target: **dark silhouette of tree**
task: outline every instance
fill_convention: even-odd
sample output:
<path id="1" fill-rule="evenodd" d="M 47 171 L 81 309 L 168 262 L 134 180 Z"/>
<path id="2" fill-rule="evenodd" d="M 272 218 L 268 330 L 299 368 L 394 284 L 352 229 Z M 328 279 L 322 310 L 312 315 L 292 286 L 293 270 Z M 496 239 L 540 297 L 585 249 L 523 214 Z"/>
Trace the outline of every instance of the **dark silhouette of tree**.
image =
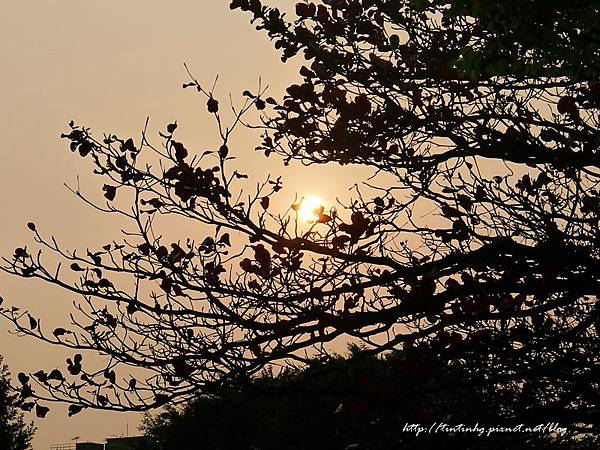
<path id="1" fill-rule="evenodd" d="M 514 414 L 521 400 L 518 390 L 497 391 L 483 388 L 478 384 L 463 384 L 462 380 L 471 378 L 469 372 L 462 366 L 441 361 L 433 354 L 424 355 L 420 352 L 394 353 L 381 358 L 372 357 L 360 358 L 356 349 L 349 358 L 334 357 L 326 361 L 313 361 L 303 370 L 291 370 L 278 376 L 268 371 L 261 374 L 247 386 L 225 388 L 217 395 L 200 397 L 180 408 L 170 407 L 154 415 L 146 414 L 141 430 L 150 438 L 145 447 L 149 450 L 251 449 L 274 450 L 284 447 L 291 450 L 320 449 L 392 450 L 397 449 L 501 449 L 514 448 L 561 449 L 591 448 L 594 439 L 576 439 L 568 435 L 550 437 L 550 433 L 521 432 L 505 433 L 488 431 L 487 427 L 503 423 L 506 427 L 516 425 Z M 441 423 L 474 427 L 477 421 L 479 431 L 418 433 L 406 428 L 412 424 Z"/>
<path id="2" fill-rule="evenodd" d="M 463 53 L 461 61 L 456 61 L 458 68 L 471 79 L 502 75 L 525 77 L 559 77 L 568 76 L 570 80 L 584 82 L 597 79 L 599 58 L 597 37 L 600 25 L 596 18 L 600 5 L 599 1 L 590 1 L 578 0 L 570 2 L 559 0 L 546 1 L 534 0 L 523 2 L 510 0 L 502 3 L 490 0 L 458 0 L 450 3 L 436 0 L 432 3 L 440 6 L 449 5 L 445 16 L 452 20 L 467 16 L 476 18 L 479 24 L 474 34 L 485 36 L 471 54 Z M 426 9 L 427 3 L 422 1 L 420 9 Z"/>
<path id="3" fill-rule="evenodd" d="M 543 13 L 539 2 L 507 2 L 500 13 L 494 2 L 446 2 L 415 0 L 328 0 L 298 3 L 292 23 L 279 11 L 256 0 L 233 0 L 230 7 L 250 11 L 258 28 L 267 31 L 285 60 L 301 53 L 308 62 L 299 72 L 304 81 L 290 86 L 282 100 L 267 98 L 263 88 L 245 93 L 243 106 L 232 105 L 233 119 L 227 124 L 220 101 L 193 77 L 183 86 L 201 94 L 220 131 L 221 146 L 199 155 L 176 139 L 177 122 L 167 125 L 160 146 L 151 143 L 145 129 L 139 141 L 107 134 L 101 140 L 73 122 L 65 135 L 71 150 L 92 161 L 95 173 L 106 179 L 103 189 L 106 205 L 86 198 L 77 186 L 73 192 L 103 212 L 117 214 L 130 221 L 123 238 L 81 253 L 65 249 L 29 223 L 41 251 L 20 247 L 5 261 L 4 270 L 20 276 L 39 278 L 84 297 L 71 324 L 48 333 L 24 310 L 2 309 L 22 333 L 77 350 L 92 350 L 108 357 L 101 369 L 84 366 L 80 353 L 67 360 L 67 370 L 38 371 L 32 378 L 36 399 L 71 401 L 71 415 L 85 407 L 140 410 L 188 399 L 249 378 L 269 365 L 307 364 L 313 357 L 326 357 L 334 342 L 348 339 L 362 343 L 371 354 L 415 347 L 445 360 L 465 362 L 480 381 L 499 389 L 509 385 L 528 400 L 524 415 L 559 422 L 581 432 L 597 432 L 600 416 L 598 373 L 599 212 L 598 129 L 600 86 L 597 81 L 596 2 L 545 2 Z M 375 176 L 357 185 L 353 202 L 329 209 L 316 208 L 312 224 L 299 223 L 297 202 L 287 211 L 274 211 L 272 200 L 284 186 L 280 178 L 270 177 L 251 192 L 242 190 L 248 175 L 231 168 L 230 136 L 251 109 L 261 110 L 259 150 L 266 156 L 279 155 L 285 163 L 359 165 L 372 169 Z M 174 243 L 161 237 L 161 226 L 168 217 L 187 220 L 194 230 Z M 70 264 L 70 275 L 44 261 L 41 250 L 51 251 Z M 147 375 L 125 376 L 117 367 L 143 369 Z M 530 31 L 549 25 L 551 38 L 530 35 Z M 581 55 L 591 58 L 578 66 Z"/>
<path id="4" fill-rule="evenodd" d="M 4 450 L 28 450 L 31 448 L 30 443 L 33 437 L 35 430 L 34 425 L 25 423 L 21 409 L 31 409 L 34 403 L 26 403 L 19 391 L 12 388 L 10 381 L 10 375 L 8 367 L 0 355 L 0 447 Z M 19 374 L 19 379 L 24 381 L 27 377 L 23 374 Z"/>

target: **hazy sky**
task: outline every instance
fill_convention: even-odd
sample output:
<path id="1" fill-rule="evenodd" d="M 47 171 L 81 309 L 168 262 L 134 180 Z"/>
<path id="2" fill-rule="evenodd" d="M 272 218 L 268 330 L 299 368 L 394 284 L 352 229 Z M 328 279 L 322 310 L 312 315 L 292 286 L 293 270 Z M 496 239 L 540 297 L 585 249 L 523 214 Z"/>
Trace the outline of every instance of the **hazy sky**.
<path id="1" fill-rule="evenodd" d="M 2 141 L 0 155 L 1 255 L 10 255 L 16 247 L 30 242 L 31 237 L 24 224 L 33 220 L 44 234 L 52 234 L 68 247 L 85 249 L 118 237 L 119 227 L 82 203 L 66 190 L 62 183 L 72 183 L 80 174 L 83 189 L 94 190 L 96 185 L 87 162 L 69 152 L 67 142 L 59 138 L 70 119 L 90 127 L 98 133 L 114 132 L 124 137 L 138 137 L 146 117 L 150 117 L 150 131 L 155 133 L 174 120 L 178 120 L 181 140 L 202 152 L 214 142 L 214 127 L 205 114 L 205 101 L 180 87 L 187 79 L 182 63 L 187 62 L 200 81 L 210 85 L 216 74 L 220 75 L 217 94 L 225 96 L 230 92 L 239 99 L 243 90 L 255 88 L 259 77 L 272 86 L 271 93 L 276 96 L 295 79 L 295 63 L 282 64 L 265 35 L 256 31 L 245 14 L 230 11 L 227 0 L 166 1 L 116 0 L 89 1 L 65 0 L 45 0 L 33 2 L 4 2 L 0 19 L 0 56 L 2 63 L 0 94 L 0 130 Z M 83 441 L 124 434 L 128 422 L 130 434 L 134 432 L 141 416 L 85 411 L 71 419 L 66 418 L 65 407 L 55 407 L 45 420 L 38 420 L 34 450 L 47 450 L 50 444 L 68 442 L 77 435 Z M 341 180 L 352 180 L 347 173 L 334 175 L 328 168 L 282 170 L 276 160 L 266 160 L 253 150 L 257 137 L 251 133 L 239 133 L 233 150 L 254 177 L 271 170 L 284 174 L 291 192 L 333 197 L 341 190 Z M 46 324 L 67 323 L 66 313 L 77 298 L 43 284 L 9 277 L 0 273 L 0 293 L 7 303 L 29 308 L 42 317 Z M 64 366 L 65 352 L 37 342 L 10 336 L 8 323 L 0 321 L 0 350 L 13 373 Z M 288 0 L 270 2 L 288 8 L 296 2 Z"/>

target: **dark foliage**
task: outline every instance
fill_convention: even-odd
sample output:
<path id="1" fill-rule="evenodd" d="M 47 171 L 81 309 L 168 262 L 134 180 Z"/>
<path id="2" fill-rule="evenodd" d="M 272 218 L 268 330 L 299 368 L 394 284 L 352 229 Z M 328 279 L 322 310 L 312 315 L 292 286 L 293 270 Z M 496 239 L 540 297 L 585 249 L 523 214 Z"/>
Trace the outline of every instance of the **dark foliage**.
<path id="1" fill-rule="evenodd" d="M 290 86 L 282 99 L 265 98 L 264 89 L 243 93 L 245 100 L 227 127 L 217 96 L 193 78 L 183 86 L 198 91 L 219 128 L 220 147 L 198 155 L 176 139 L 177 122 L 161 133 L 162 146 L 151 145 L 145 130 L 140 140 L 109 135 L 97 140 L 87 128 L 72 124 L 64 136 L 72 149 L 93 163 L 95 173 L 104 178 L 106 205 L 95 203 L 99 210 L 124 216 L 131 223 L 123 239 L 83 253 L 65 250 L 30 223 L 37 244 L 70 263 L 71 275 L 47 265 L 41 252 L 18 247 L 3 269 L 18 276 L 39 278 L 84 297 L 71 324 L 47 334 L 27 312 L 10 308 L 1 310 L 23 333 L 76 350 L 94 350 L 108 357 L 105 368 L 86 367 L 79 355 L 67 361 L 66 372 L 56 369 L 34 373 L 35 397 L 72 401 L 73 415 L 83 407 L 143 410 L 170 402 L 186 401 L 262 371 L 269 364 L 309 363 L 314 356 L 326 357 L 333 342 L 347 339 L 362 343 L 371 355 L 413 347 L 447 361 L 461 362 L 490 389 L 516 388 L 527 402 L 519 415 L 560 423 L 580 432 L 597 432 L 600 421 L 600 388 L 598 384 L 600 260 L 599 126 L 600 92 L 595 34 L 598 25 L 596 2 L 506 2 L 453 2 L 393 0 L 328 0 L 298 3 L 293 21 L 257 0 L 233 0 L 230 7 L 250 11 L 258 28 L 266 30 L 285 59 L 301 54 L 307 61 L 300 71 L 303 82 Z M 305 164 L 356 164 L 372 169 L 376 176 L 357 186 L 353 202 L 326 210 L 318 207 L 311 225 L 299 223 L 297 202 L 287 211 L 274 211 L 272 199 L 283 189 L 281 178 L 268 178 L 250 193 L 241 190 L 248 175 L 232 169 L 231 133 L 251 109 L 261 111 L 262 153 Z M 184 218 L 198 231 L 173 243 L 162 238 L 159 225 L 164 217 Z M 146 377 L 130 378 L 119 366 L 146 370 Z M 543 27 L 549 35 L 531 35 Z"/>
<path id="2" fill-rule="evenodd" d="M 576 439 L 568 435 L 550 437 L 549 433 L 487 433 L 487 427 L 511 427 L 519 424 L 513 416 L 521 401 L 518 390 L 497 391 L 478 387 L 478 383 L 470 383 L 470 376 L 463 366 L 442 362 L 434 356 L 411 351 L 404 355 L 394 354 L 381 358 L 361 358 L 358 352 L 347 358 L 335 357 L 327 361 L 312 361 L 305 370 L 291 370 L 277 377 L 269 370 L 242 387 L 224 389 L 218 396 L 208 396 L 197 398 L 183 408 L 169 408 L 155 415 L 147 415 L 141 428 L 151 440 L 147 450 L 243 450 L 247 449 L 272 450 L 284 448 L 292 450 L 320 449 L 337 450 L 347 449 L 378 450 L 411 449 L 505 449 L 510 448 L 563 449 L 592 448 L 593 439 Z M 441 423 L 471 427 L 477 424 L 481 432 L 445 433 L 410 432 L 406 427 L 412 424 L 427 427 Z M 533 428 L 539 424 L 533 419 L 521 424 Z"/>
<path id="3" fill-rule="evenodd" d="M 19 391 L 12 388 L 10 381 L 10 374 L 7 366 L 0 355 L 0 448 L 4 450 L 31 450 L 30 444 L 34 434 L 35 430 L 32 424 L 29 424 L 24 421 L 22 410 L 30 410 L 34 404 L 25 402 Z M 26 377 L 23 373 L 18 375 L 19 381 L 25 381 Z"/>

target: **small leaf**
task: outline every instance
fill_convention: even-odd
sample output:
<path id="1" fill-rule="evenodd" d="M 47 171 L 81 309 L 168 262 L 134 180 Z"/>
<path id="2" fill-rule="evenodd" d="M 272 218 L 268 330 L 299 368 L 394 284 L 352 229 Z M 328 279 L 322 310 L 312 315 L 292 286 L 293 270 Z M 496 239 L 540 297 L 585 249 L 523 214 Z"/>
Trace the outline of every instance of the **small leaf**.
<path id="1" fill-rule="evenodd" d="M 104 377 L 109 380 L 111 384 L 115 384 L 116 379 L 116 375 L 114 371 L 115 370 L 105 370 L 104 373 Z"/>
<path id="2" fill-rule="evenodd" d="M 129 390 L 131 391 L 135 391 L 136 389 L 137 384 L 137 380 L 133 378 L 129 380 Z"/>
<path id="3" fill-rule="evenodd" d="M 177 122 L 173 122 L 175 123 L 168 124 L 167 127 L 167 131 L 172 134 L 176 129 L 177 127 Z"/>
<path id="4" fill-rule="evenodd" d="M 101 406 L 105 406 L 108 404 L 108 400 L 106 396 L 100 394 L 97 396 L 97 400 L 98 402 Z"/>
<path id="5" fill-rule="evenodd" d="M 35 407 L 36 412 L 36 416 L 39 418 L 45 418 L 45 417 L 49 411 L 49 408 L 40 405 L 36 405 L 36 409 Z"/>
<path id="6" fill-rule="evenodd" d="M 54 336 L 58 338 L 58 337 L 63 335 L 69 333 L 69 331 L 63 328 L 56 328 L 53 332 Z"/>
<path id="7" fill-rule="evenodd" d="M 298 3 L 295 8 L 296 13 L 298 17 L 305 18 L 311 17 L 315 14 L 316 10 L 316 9 L 314 4 Z"/>
<path id="8" fill-rule="evenodd" d="M 24 373 L 22 372 L 18 374 L 18 378 L 19 382 L 23 385 L 25 385 L 29 383 L 29 376 L 28 376 Z"/>
<path id="9" fill-rule="evenodd" d="M 79 413 L 83 408 L 83 406 L 79 405 L 75 405 L 71 404 L 73 405 L 69 405 L 68 412 L 68 416 L 70 417 Z"/>
<path id="10" fill-rule="evenodd" d="M 27 226 L 30 230 L 35 232 L 36 231 L 36 227 L 34 223 L 30 222 L 27 225 Z"/>
<path id="11" fill-rule="evenodd" d="M 130 138 L 125 141 L 125 142 L 121 147 L 121 151 L 125 152 L 128 151 L 134 152 L 136 150 L 135 145 L 132 138 Z"/>
<path id="12" fill-rule="evenodd" d="M 21 409 L 28 412 L 32 410 L 35 404 L 32 402 L 28 402 L 26 403 L 22 403 L 21 405 Z"/>
<path id="13" fill-rule="evenodd" d="M 100 288 L 107 289 L 113 287 L 113 285 L 108 279 L 104 278 L 103 278 L 98 281 L 97 286 Z"/>
<path id="14" fill-rule="evenodd" d="M 219 149 L 219 156 L 223 159 L 224 159 L 228 156 L 229 150 L 227 145 L 225 144 L 223 144 Z"/>
<path id="15" fill-rule="evenodd" d="M 149 255 L 151 248 L 150 244 L 146 243 L 143 243 L 138 246 L 138 251 L 143 255 Z"/>
<path id="16" fill-rule="evenodd" d="M 108 185 L 105 184 L 102 189 L 105 193 L 104 195 L 106 199 L 110 201 L 114 200 L 114 199 L 116 195 L 116 189 L 118 189 L 114 186 Z"/>
<path id="17" fill-rule="evenodd" d="M 21 397 L 24 399 L 32 397 L 33 393 L 31 387 L 27 384 L 23 385 L 22 385 L 20 393 Z"/>
<path id="18" fill-rule="evenodd" d="M 55 369 L 54 369 L 48 374 L 47 379 L 50 380 L 64 381 L 64 377 L 60 371 L 61 370 Z"/>
<path id="19" fill-rule="evenodd" d="M 266 196 L 261 199 L 260 204 L 264 210 L 267 210 L 269 207 L 270 201 L 269 197 Z"/>
<path id="20" fill-rule="evenodd" d="M 230 246 L 230 237 L 229 233 L 224 233 L 221 237 L 218 242 L 225 245 Z"/>
<path id="21" fill-rule="evenodd" d="M 444 204 L 441 209 L 442 209 L 442 213 L 444 216 L 449 218 L 454 217 L 459 217 L 463 214 L 458 210 L 448 205 Z"/>
<path id="22" fill-rule="evenodd" d="M 32 375 L 35 377 L 42 383 L 46 383 L 47 379 L 47 374 L 42 370 L 40 370 L 36 372 Z"/>
<path id="23" fill-rule="evenodd" d="M 577 115 L 578 111 L 576 103 L 574 98 L 570 96 L 565 96 L 560 99 L 557 104 L 557 109 L 560 114 L 566 114 Z"/>
<path id="24" fill-rule="evenodd" d="M 188 151 L 187 150 L 182 143 L 178 142 L 173 142 L 173 146 L 175 150 L 175 156 L 176 160 L 180 163 L 182 163 L 188 155 Z"/>
<path id="25" fill-rule="evenodd" d="M 208 111 L 211 113 L 217 113 L 219 109 L 219 102 L 215 99 L 212 97 L 210 97 L 207 103 Z"/>

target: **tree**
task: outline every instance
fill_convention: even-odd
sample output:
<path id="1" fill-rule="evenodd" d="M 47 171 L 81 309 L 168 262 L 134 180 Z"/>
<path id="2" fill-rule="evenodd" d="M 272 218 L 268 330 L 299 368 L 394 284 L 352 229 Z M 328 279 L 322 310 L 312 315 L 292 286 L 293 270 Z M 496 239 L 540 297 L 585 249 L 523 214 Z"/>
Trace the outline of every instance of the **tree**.
<path id="1" fill-rule="evenodd" d="M 446 17 L 453 19 L 468 16 L 476 18 L 481 28 L 476 34 L 484 33 L 485 38 L 469 57 L 463 54 L 463 61 L 457 64 L 471 78 L 479 78 L 499 75 L 517 76 L 521 78 L 544 77 L 559 77 L 568 76 L 572 82 L 580 81 L 584 82 L 597 79 L 599 59 L 597 35 L 599 24 L 595 16 L 600 5 L 597 1 L 580 1 L 568 2 L 560 0 L 554 0 L 550 3 L 537 0 L 522 2 L 510 0 L 501 4 L 490 0 L 475 1 L 469 0 L 459 0 L 454 2 L 434 1 L 436 5 L 449 7 Z M 422 2 L 422 9 L 426 9 L 426 2 Z M 469 67 L 470 62 L 475 64 Z"/>
<path id="2" fill-rule="evenodd" d="M 34 425 L 25 423 L 21 409 L 26 409 L 30 407 L 25 402 L 18 390 L 15 391 L 10 384 L 10 375 L 8 367 L 0 355 L 0 448 L 7 450 L 27 450 L 31 449 L 30 444 L 35 431 Z M 20 374 L 18 378 L 23 379 L 24 374 Z"/>
<path id="3" fill-rule="evenodd" d="M 110 134 L 101 139 L 72 122 L 64 136 L 73 151 L 92 161 L 95 173 L 104 178 L 106 205 L 94 203 L 100 211 L 119 214 L 131 222 L 124 238 L 83 254 L 64 249 L 30 222 L 36 242 L 69 263 L 78 280 L 47 265 L 41 253 L 18 247 L 3 269 L 18 276 L 39 278 L 84 297 L 72 324 L 47 334 L 26 311 L 5 309 L 1 312 L 24 334 L 77 350 L 92 350 L 108 356 L 104 368 L 84 368 L 81 353 L 67 360 L 68 379 L 58 368 L 33 374 L 36 399 L 71 401 L 72 415 L 85 407 L 140 410 L 188 399 L 232 383 L 243 383 L 269 365 L 306 364 L 331 352 L 331 343 L 347 338 L 362 343 L 372 355 L 413 347 L 451 361 L 464 361 L 486 386 L 515 386 L 529 402 L 523 414 L 559 422 L 581 432 L 598 432 L 600 390 L 597 382 L 599 262 L 598 115 L 600 92 L 595 64 L 577 70 L 576 55 L 599 55 L 593 32 L 597 28 L 596 2 L 556 2 L 556 14 L 537 15 L 538 2 L 514 2 L 498 16 L 493 2 L 458 2 L 391 0 L 328 0 L 297 3 L 295 21 L 256 0 L 233 0 L 230 7 L 251 12 L 258 28 L 266 30 L 285 60 L 301 53 L 308 62 L 300 71 L 304 82 L 290 86 L 281 101 L 267 97 L 263 89 L 244 93 L 245 101 L 227 127 L 217 96 L 192 77 L 184 86 L 201 94 L 220 129 L 221 148 L 195 156 L 176 137 L 177 123 L 169 124 L 161 135 L 162 146 L 152 145 L 145 129 L 139 142 Z M 251 193 L 242 191 L 245 174 L 231 168 L 230 135 L 253 107 L 261 112 L 261 152 L 306 164 L 358 164 L 372 169 L 375 176 L 357 186 L 353 202 L 330 209 L 315 208 L 312 224 L 301 224 L 297 202 L 287 211 L 274 211 L 271 200 L 282 190 L 282 178 L 268 178 Z M 203 225 L 202 234 L 167 243 L 160 236 L 160 221 L 172 216 Z M 144 369 L 147 376 L 125 379 L 116 366 Z M 557 32 L 548 39 L 529 36 L 542 23 Z M 74 193 L 94 205 L 76 188 Z"/>
<path id="4" fill-rule="evenodd" d="M 336 356 L 326 361 L 312 360 L 304 370 L 290 370 L 276 377 L 271 371 L 264 371 L 247 386 L 222 389 L 218 395 L 202 396 L 179 408 L 171 407 L 154 415 L 147 414 L 141 428 L 149 439 L 146 447 L 150 450 L 243 449 L 272 450 L 284 447 L 291 449 L 347 449 L 377 450 L 434 448 L 445 449 L 496 449 L 517 448 L 560 449 L 591 448 L 594 439 L 577 440 L 570 436 L 528 432 L 514 433 L 487 432 L 489 427 L 501 423 L 508 427 L 516 425 L 513 412 L 521 400 L 518 390 L 496 391 L 480 387 L 478 383 L 466 385 L 455 381 L 471 377 L 465 367 L 440 360 L 434 355 L 413 351 L 389 354 L 382 358 L 373 357 L 361 358 L 359 349 L 354 348 L 348 358 Z M 478 430 L 454 433 L 444 432 L 431 433 L 410 431 L 409 426 L 433 423 L 474 427 L 477 421 Z M 533 420 L 522 425 L 522 429 L 539 425 Z"/>

